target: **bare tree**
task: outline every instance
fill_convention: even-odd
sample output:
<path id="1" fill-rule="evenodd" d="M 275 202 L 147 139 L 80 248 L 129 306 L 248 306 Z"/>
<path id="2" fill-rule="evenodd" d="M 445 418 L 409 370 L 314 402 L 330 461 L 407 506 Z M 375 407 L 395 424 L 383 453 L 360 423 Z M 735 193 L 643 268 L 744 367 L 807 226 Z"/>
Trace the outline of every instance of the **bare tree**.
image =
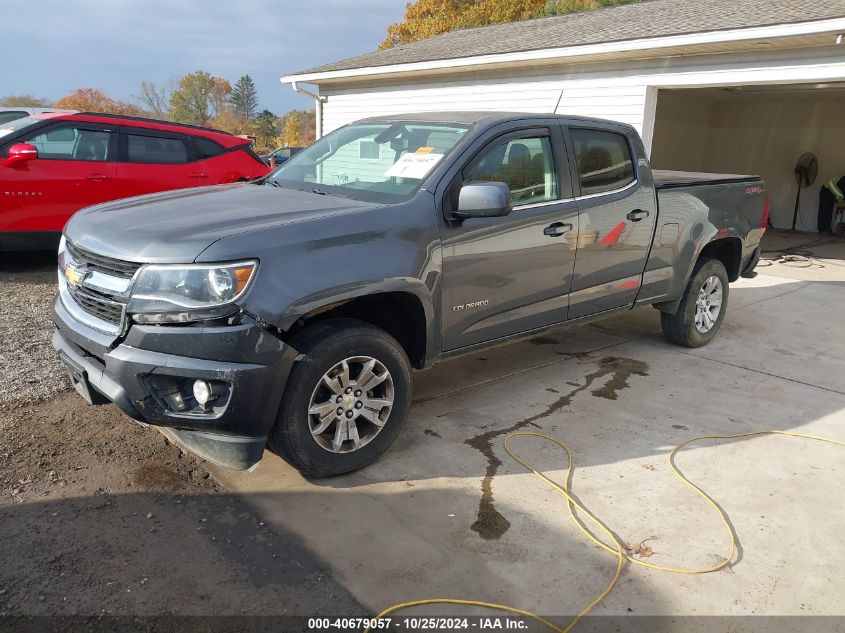
<path id="1" fill-rule="evenodd" d="M 138 93 L 135 98 L 146 112 L 154 118 L 166 120 L 170 118 L 170 96 L 172 91 L 169 86 L 158 86 L 151 81 L 143 80 L 139 86 Z"/>

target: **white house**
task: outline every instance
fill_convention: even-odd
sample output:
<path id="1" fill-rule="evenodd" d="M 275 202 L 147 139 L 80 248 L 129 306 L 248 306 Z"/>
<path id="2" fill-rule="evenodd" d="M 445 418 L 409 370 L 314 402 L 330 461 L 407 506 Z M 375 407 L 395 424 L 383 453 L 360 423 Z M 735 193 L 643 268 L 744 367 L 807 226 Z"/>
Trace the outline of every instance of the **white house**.
<path id="1" fill-rule="evenodd" d="M 422 41 L 337 62 L 282 77 L 296 90 L 316 97 L 319 135 L 363 117 L 406 112 L 454 110 L 493 110 L 587 115 L 629 122 L 640 131 L 656 168 L 760 174 L 768 181 L 774 227 L 790 227 L 798 188 L 794 170 L 799 155 L 812 151 L 819 161 L 816 184 L 802 192 L 798 229 L 816 230 L 819 186 L 832 177 L 845 175 L 845 0 L 651 0 L 593 11 L 451 32 Z"/>

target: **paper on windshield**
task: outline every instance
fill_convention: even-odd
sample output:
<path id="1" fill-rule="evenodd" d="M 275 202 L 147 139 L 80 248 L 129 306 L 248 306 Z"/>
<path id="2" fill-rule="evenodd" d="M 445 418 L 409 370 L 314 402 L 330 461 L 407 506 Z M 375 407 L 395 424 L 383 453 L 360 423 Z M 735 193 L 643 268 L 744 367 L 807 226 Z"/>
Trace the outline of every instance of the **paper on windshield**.
<path id="1" fill-rule="evenodd" d="M 444 154 L 428 153 L 424 154 L 416 153 L 408 153 L 401 156 L 398 161 L 388 168 L 384 175 L 388 177 L 398 177 L 420 179 L 424 177 L 444 156 Z"/>

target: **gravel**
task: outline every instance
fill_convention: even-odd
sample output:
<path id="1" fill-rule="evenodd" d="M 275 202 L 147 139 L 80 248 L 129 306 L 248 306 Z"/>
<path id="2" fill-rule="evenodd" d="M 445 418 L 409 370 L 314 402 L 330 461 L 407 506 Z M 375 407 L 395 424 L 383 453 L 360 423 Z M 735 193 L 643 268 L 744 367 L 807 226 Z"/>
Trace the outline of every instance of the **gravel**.
<path id="1" fill-rule="evenodd" d="M 214 619 L 175 620 L 174 615 L 239 616 L 226 631 L 285 629 L 268 615 L 365 614 L 365 610 L 293 536 L 267 526 L 235 496 L 226 492 L 210 475 L 199 460 L 181 451 L 156 431 L 133 423 L 113 405 L 91 406 L 73 392 L 51 346 L 52 325 L 50 307 L 55 290 L 55 257 L 50 254 L 0 259 L 0 365 L 5 379 L 0 387 L 0 630 L 22 632 L 50 630 L 60 632 L 209 631 Z M 256 616 L 255 626 L 245 626 L 242 615 Z M 280 495 L 279 504 L 291 503 Z"/>
<path id="2" fill-rule="evenodd" d="M 51 301 L 56 291 L 56 272 L 55 257 L 52 253 L 42 254 L 20 254 L 0 256 L 0 364 L 4 379 L 0 385 L 0 406 L 21 403 L 32 403 L 42 401 L 70 388 L 70 383 L 58 361 L 50 342 L 53 330 L 50 312 Z"/>

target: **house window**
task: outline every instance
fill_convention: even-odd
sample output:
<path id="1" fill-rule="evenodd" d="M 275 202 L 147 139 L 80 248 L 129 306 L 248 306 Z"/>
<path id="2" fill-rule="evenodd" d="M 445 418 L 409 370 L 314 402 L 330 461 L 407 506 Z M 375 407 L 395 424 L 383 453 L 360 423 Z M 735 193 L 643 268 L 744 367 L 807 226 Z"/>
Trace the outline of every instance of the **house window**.
<path id="1" fill-rule="evenodd" d="M 380 160 L 380 145 L 374 141 L 370 140 L 361 140 L 359 143 L 359 158 L 371 160 Z"/>

